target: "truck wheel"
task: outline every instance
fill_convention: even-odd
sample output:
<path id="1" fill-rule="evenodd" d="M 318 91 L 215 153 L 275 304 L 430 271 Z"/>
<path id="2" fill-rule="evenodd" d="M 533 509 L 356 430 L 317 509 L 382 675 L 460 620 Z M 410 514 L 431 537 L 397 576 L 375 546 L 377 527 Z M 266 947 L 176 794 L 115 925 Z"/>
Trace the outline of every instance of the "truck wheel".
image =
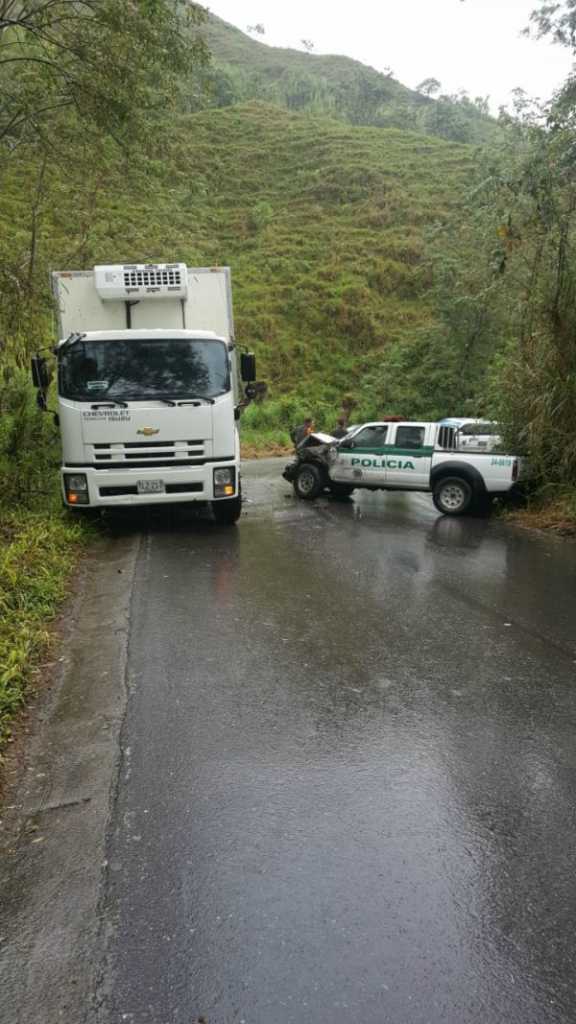
<path id="1" fill-rule="evenodd" d="M 242 501 L 240 496 L 230 499 L 223 499 L 212 502 L 212 511 L 216 523 L 222 525 L 234 525 L 240 517 L 241 513 Z"/>
<path id="2" fill-rule="evenodd" d="M 63 502 L 63 505 L 70 517 L 77 520 L 81 520 L 85 522 L 93 522 L 99 520 L 101 517 L 101 509 L 98 507 L 77 507 L 70 506 Z"/>
<path id="3" fill-rule="evenodd" d="M 300 498 L 306 500 L 312 500 L 318 496 L 323 490 L 324 484 L 320 470 L 314 464 L 308 463 L 304 463 L 298 467 L 293 484 L 296 495 Z"/>
<path id="4" fill-rule="evenodd" d="M 433 501 L 435 506 L 442 514 L 455 516 L 464 514 L 470 507 L 473 496 L 472 487 L 465 478 L 453 477 L 445 477 L 435 484 L 433 492 Z"/>
<path id="5" fill-rule="evenodd" d="M 350 497 L 355 488 L 353 486 L 342 483 L 330 483 L 329 488 L 330 492 L 335 499 L 344 499 Z"/>

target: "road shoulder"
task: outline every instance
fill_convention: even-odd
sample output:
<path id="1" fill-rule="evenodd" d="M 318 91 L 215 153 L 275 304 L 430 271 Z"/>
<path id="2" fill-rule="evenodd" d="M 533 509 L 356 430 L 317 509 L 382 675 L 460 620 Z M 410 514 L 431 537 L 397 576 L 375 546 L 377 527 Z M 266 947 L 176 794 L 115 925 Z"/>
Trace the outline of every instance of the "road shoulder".
<path id="1" fill-rule="evenodd" d="M 49 698 L 40 711 L 21 778 L 5 795 L 0 856 L 0 986 L 6 1019 L 30 1024 L 85 1020 L 94 986 L 97 967 L 98 907 L 104 874 L 107 825 L 116 785 L 120 751 L 119 736 L 126 704 L 125 674 L 133 574 L 138 550 L 138 537 L 98 541 L 83 563 L 79 588 L 64 614 L 61 670 Z"/>

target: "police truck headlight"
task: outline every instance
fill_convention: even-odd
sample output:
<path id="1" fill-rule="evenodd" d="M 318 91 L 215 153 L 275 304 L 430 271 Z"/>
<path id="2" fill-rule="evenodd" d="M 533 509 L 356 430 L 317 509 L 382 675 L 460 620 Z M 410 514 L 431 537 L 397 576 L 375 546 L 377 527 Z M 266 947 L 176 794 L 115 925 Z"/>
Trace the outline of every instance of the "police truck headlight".
<path id="1" fill-rule="evenodd" d="M 231 467 L 229 468 L 219 468 L 214 470 L 213 478 L 214 488 L 214 497 L 232 497 L 235 493 L 235 469 Z"/>
<path id="2" fill-rule="evenodd" d="M 65 474 L 64 480 L 67 502 L 72 505 L 89 504 L 89 499 L 87 478 L 85 474 Z"/>

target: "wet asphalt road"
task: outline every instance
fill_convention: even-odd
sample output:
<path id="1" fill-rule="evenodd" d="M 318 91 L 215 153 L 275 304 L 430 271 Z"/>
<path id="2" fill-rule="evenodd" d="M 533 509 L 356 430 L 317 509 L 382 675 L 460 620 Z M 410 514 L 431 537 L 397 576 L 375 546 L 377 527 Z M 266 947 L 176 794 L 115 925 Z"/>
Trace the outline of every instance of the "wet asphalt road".
<path id="1" fill-rule="evenodd" d="M 280 463 L 270 460 L 246 468 L 247 511 L 236 531 L 178 518 L 149 522 L 140 550 L 131 610 L 128 708 L 122 734 L 123 759 L 109 839 L 107 883 L 102 905 L 107 945 L 99 1020 L 112 1024 L 304 1024 L 567 1024 L 576 1020 L 576 595 L 576 545 L 507 528 L 494 521 L 442 519 L 426 496 L 366 495 L 349 502 L 297 503 L 279 475 Z"/>

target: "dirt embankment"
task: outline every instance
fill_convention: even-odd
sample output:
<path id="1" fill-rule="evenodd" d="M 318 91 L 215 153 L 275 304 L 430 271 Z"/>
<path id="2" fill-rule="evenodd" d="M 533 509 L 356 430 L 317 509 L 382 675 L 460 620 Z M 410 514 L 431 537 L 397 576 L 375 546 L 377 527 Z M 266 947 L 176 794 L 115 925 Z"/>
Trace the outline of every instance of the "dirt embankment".
<path id="1" fill-rule="evenodd" d="M 272 442 L 261 444 L 241 442 L 241 455 L 243 459 L 255 459 L 277 457 L 290 457 L 293 453 L 293 448 Z"/>
<path id="2" fill-rule="evenodd" d="M 574 512 L 573 502 L 564 498 L 549 501 L 536 502 L 523 509 L 516 509 L 507 514 L 507 519 L 517 525 L 527 528 L 543 530 L 555 533 L 559 536 L 576 539 L 576 516 Z"/>

